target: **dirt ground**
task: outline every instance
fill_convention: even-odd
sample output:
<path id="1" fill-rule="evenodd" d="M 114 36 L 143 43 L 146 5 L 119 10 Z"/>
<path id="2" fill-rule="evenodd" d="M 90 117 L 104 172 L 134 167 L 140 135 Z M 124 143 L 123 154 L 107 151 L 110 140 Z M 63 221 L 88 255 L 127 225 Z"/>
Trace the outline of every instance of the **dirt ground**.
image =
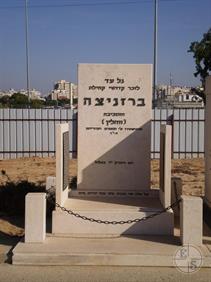
<path id="1" fill-rule="evenodd" d="M 55 176 L 55 158 L 51 157 L 44 158 L 36 157 L 29 158 L 24 158 L 8 160 L 0 160 L 0 189 L 8 181 L 16 182 L 24 180 L 38 184 L 45 184 L 47 176 Z M 204 194 L 204 159 L 187 159 L 183 160 L 172 160 L 172 176 L 182 177 L 183 187 L 183 194 L 189 195 L 200 196 Z M 0 233 L 6 234 L 12 236 L 20 236 L 24 234 L 23 225 L 23 219 L 14 220 L 4 215 L 0 215 Z M 151 165 L 151 188 L 159 187 L 159 160 L 152 160 Z M 69 169 L 71 178 L 77 175 L 77 159 L 71 159 Z"/>
<path id="2" fill-rule="evenodd" d="M 55 158 L 51 157 L 42 158 L 38 157 L 33 157 L 29 158 L 23 158 L 8 160 L 0 160 L 0 186 L 5 184 L 8 181 L 16 182 L 20 181 L 25 180 L 39 184 L 45 184 L 47 176 L 55 176 Z M 203 195 L 204 191 L 204 159 L 199 159 L 188 159 L 172 160 L 172 176 L 182 177 L 183 187 L 183 193 L 189 195 L 194 195 L 196 196 Z M 152 160 L 151 165 L 151 187 L 159 187 L 159 160 Z M 71 178 L 77 175 L 77 159 L 71 159 L 69 169 Z"/>
<path id="3" fill-rule="evenodd" d="M 0 160 L 0 186 L 5 184 L 8 181 L 16 182 L 24 180 L 38 184 L 45 184 L 47 176 L 55 176 L 56 171 L 55 170 L 55 157 L 47 157 L 43 158 L 39 157 L 32 157 L 30 158 L 23 158 L 7 160 Z M 73 158 L 70 162 L 70 177 L 76 176 L 77 172 L 77 160 Z"/>

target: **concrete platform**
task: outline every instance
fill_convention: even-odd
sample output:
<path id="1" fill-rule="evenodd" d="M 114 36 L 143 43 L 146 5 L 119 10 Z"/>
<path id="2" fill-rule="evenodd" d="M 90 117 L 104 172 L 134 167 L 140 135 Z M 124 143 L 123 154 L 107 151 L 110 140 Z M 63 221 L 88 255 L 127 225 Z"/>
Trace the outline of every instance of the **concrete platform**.
<path id="1" fill-rule="evenodd" d="M 13 265 L 83 265 L 116 266 L 147 266 L 174 267 L 174 256 L 176 251 L 181 247 L 180 244 L 179 237 L 173 236 L 148 236 L 130 237 L 108 238 L 67 238 L 51 236 L 48 236 L 44 244 L 26 243 L 20 242 L 13 251 Z M 202 267 L 211 267 L 211 249 L 208 248 L 207 245 L 203 245 L 200 249 L 203 259 Z"/>
<path id="2" fill-rule="evenodd" d="M 66 213 L 57 208 L 53 213 L 52 226 L 52 230 L 53 234 L 58 235 L 80 236 L 88 237 L 105 236 L 103 237 L 125 235 L 173 235 L 174 221 L 173 211 L 170 210 L 161 214 L 160 215 L 149 220 L 130 224 L 118 225 L 112 225 L 100 224 L 80 219 Z M 143 217 L 162 211 L 163 208 L 158 198 L 144 197 L 120 197 L 122 196 L 111 197 L 107 196 L 95 197 L 87 196 L 89 197 L 80 197 L 70 198 L 66 200 L 64 207 L 82 215 L 93 218 L 102 220 L 115 221 L 129 220 Z"/>

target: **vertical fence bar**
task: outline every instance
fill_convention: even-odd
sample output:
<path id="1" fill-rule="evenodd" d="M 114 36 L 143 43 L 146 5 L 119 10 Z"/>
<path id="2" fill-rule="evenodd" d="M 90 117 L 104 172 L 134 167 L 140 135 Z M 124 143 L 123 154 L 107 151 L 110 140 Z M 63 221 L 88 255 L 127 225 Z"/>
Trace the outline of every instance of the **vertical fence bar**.
<path id="1" fill-rule="evenodd" d="M 181 132 L 180 128 L 181 130 L 180 121 L 180 108 L 179 111 L 179 118 L 178 131 L 178 156 L 180 160 L 180 150 L 181 152 L 180 143 L 180 130 Z"/>
<path id="2" fill-rule="evenodd" d="M 50 136 L 49 129 L 49 109 L 47 109 L 47 134 L 48 138 L 47 136 L 48 141 L 47 145 L 48 143 L 48 150 L 47 148 L 48 153 L 48 157 L 49 157 L 50 145 L 49 134 Z"/>
<path id="3" fill-rule="evenodd" d="M 65 122 L 68 123 L 68 111 L 66 108 L 65 117 Z M 69 127 L 69 158 L 70 156 L 70 147 L 71 149 L 70 144 L 70 139 L 71 141 L 70 134 L 70 125 Z M 71 128 L 72 128 L 72 127 L 71 126 Z"/>
<path id="4" fill-rule="evenodd" d="M 75 149 L 76 151 L 75 156 L 77 159 L 78 153 L 78 113 L 75 113 L 74 117 L 76 117 L 75 124 L 76 132 L 76 136 L 75 140 L 76 144 Z"/>
<path id="5" fill-rule="evenodd" d="M 8 157 L 10 160 L 11 156 L 11 112 L 9 108 L 8 110 L 8 120 L 9 118 L 8 123 L 8 139 L 9 137 L 8 144 Z"/>
<path id="6" fill-rule="evenodd" d="M 29 151 L 28 156 L 30 157 L 31 156 L 30 151 L 31 151 L 30 136 L 30 120 L 29 107 L 27 112 L 28 114 L 28 127 L 27 125 L 28 131 L 28 146 L 29 150 L 27 151 Z"/>
<path id="7" fill-rule="evenodd" d="M 21 113 L 23 114 L 21 114 L 22 120 L 22 157 L 24 157 L 24 152 L 25 148 L 24 143 L 25 145 L 24 138 L 24 123 L 23 112 L 23 108 Z"/>
<path id="8" fill-rule="evenodd" d="M 184 146 L 185 150 L 185 160 L 187 155 L 187 153 L 186 155 L 187 149 L 187 109 L 185 109 L 185 138 L 184 142 L 185 142 Z"/>
<path id="9" fill-rule="evenodd" d="M 40 138 L 41 144 L 41 155 L 43 158 L 43 109 L 41 109 L 41 134 Z"/>
<path id="10" fill-rule="evenodd" d="M 160 108 L 160 116 L 159 129 L 159 134 L 160 132 L 160 130 L 162 122 L 162 111 Z M 160 151 L 159 153 L 159 159 L 160 157 Z M 160 148 L 160 143 L 159 146 L 158 148 Z M 158 135 L 160 136 L 160 134 Z M 160 140 L 159 139 L 159 141 L 160 141 Z"/>
<path id="11" fill-rule="evenodd" d="M 153 112 L 153 122 L 152 120 L 153 124 L 153 155 L 152 153 L 154 159 L 155 157 L 155 152 L 156 150 L 155 147 L 156 149 L 155 144 L 155 135 L 156 127 L 155 129 L 156 125 L 155 118 L 155 113 L 156 109 L 154 107 Z"/>
<path id="12" fill-rule="evenodd" d="M 68 121 L 68 110 L 66 108 L 66 115 L 65 113 L 66 119 L 66 124 Z"/>
<path id="13" fill-rule="evenodd" d="M 4 133 L 5 129 L 4 131 L 5 125 L 5 120 L 4 115 L 5 117 L 4 113 L 4 109 L 3 108 L 2 113 L 3 124 L 2 128 L 3 132 L 1 133 L 3 133 L 2 140 L 3 154 L 2 155 L 4 160 L 5 153 L 4 155 L 5 147 L 4 148 L 5 143 L 4 139 L 5 137 L 5 131 Z"/>
<path id="14" fill-rule="evenodd" d="M 56 152 L 55 142 L 56 138 L 55 128 L 56 128 L 55 112 L 55 107 L 53 110 L 54 114 L 53 117 L 54 121 L 53 126 L 53 132 L 54 130 L 53 134 L 54 138 L 53 139 L 53 144 L 54 152 Z"/>
<path id="15" fill-rule="evenodd" d="M 193 107 L 191 110 L 191 159 L 193 156 Z"/>
<path id="16" fill-rule="evenodd" d="M 175 130 L 175 125 L 174 121 L 175 123 L 174 118 L 174 109 L 173 107 L 172 116 L 173 114 L 172 125 L 172 157 L 174 160 L 174 146 L 175 140 L 174 142 Z"/>
<path id="17" fill-rule="evenodd" d="M 18 151 L 17 147 L 18 141 L 17 142 L 18 136 L 17 131 L 18 127 L 17 114 L 17 109 L 15 109 L 15 120 L 16 118 L 15 125 L 15 137 L 16 135 L 15 140 L 16 138 L 15 145 L 16 157 L 17 159 L 18 155 L 17 151 Z"/>
<path id="18" fill-rule="evenodd" d="M 37 121 L 36 115 L 37 117 L 36 112 L 37 112 L 35 108 L 35 114 L 34 127 L 35 141 L 35 156 L 37 156 L 37 136 L 36 132 L 37 134 L 36 129 L 36 124 L 37 126 L 36 119 Z"/>
<path id="19" fill-rule="evenodd" d="M 198 112 L 197 117 L 198 117 L 197 120 L 197 126 L 198 124 L 197 129 L 197 157 L 199 157 L 199 153 L 200 147 L 199 148 L 200 139 L 199 141 L 200 135 L 200 128 L 199 130 L 200 125 L 199 110 L 198 108 L 197 114 Z"/>

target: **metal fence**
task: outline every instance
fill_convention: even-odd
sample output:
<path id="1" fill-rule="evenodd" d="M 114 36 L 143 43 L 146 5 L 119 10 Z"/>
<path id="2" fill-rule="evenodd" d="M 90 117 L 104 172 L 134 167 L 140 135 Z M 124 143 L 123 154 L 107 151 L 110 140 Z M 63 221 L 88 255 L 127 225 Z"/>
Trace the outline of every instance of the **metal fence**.
<path id="1" fill-rule="evenodd" d="M 68 122 L 70 126 L 69 138 L 70 142 L 70 153 L 76 152 L 76 129 L 76 113 L 68 109 L 0 109 L 0 159 L 36 156 L 42 157 L 55 155 L 55 142 L 56 124 L 59 123 Z"/>
<path id="2" fill-rule="evenodd" d="M 68 122 L 70 126 L 70 134 L 69 138 L 70 142 L 70 155 L 75 156 L 77 152 L 77 113 L 68 109 L 0 109 L 0 159 L 38 156 L 42 157 L 49 156 L 54 156 L 55 152 L 55 129 L 57 123 Z M 187 158 L 204 157 L 204 109 L 177 109 L 173 110 L 163 109 L 154 109 L 153 114 L 151 131 L 151 158 L 159 158 L 160 136 L 160 125 L 164 124 L 168 121 L 170 116 L 172 117 L 171 121 L 173 126 L 173 158 Z"/>
<path id="3" fill-rule="evenodd" d="M 160 130 L 160 125 L 168 122 L 172 123 L 173 129 L 173 134 L 172 138 L 173 144 L 172 143 L 173 158 L 177 159 L 186 158 L 191 158 L 204 157 L 204 133 L 205 113 L 205 109 L 197 109 L 189 108 L 187 109 L 157 109 L 153 110 L 152 130 L 151 153 L 151 158 L 159 158 L 160 142 L 159 134 Z"/>

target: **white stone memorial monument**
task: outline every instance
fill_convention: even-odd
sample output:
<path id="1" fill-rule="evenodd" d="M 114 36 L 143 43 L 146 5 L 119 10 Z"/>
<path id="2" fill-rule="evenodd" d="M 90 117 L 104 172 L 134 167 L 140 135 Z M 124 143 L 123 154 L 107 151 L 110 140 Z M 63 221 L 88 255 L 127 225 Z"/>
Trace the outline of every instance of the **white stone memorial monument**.
<path id="1" fill-rule="evenodd" d="M 152 103 L 151 98 L 152 82 L 152 72 L 151 65 L 111 65 L 81 64 L 79 67 L 79 100 L 78 109 L 79 113 L 78 118 L 78 190 L 93 191 L 137 191 L 148 190 L 150 186 L 150 155 L 151 111 Z"/>
<path id="2" fill-rule="evenodd" d="M 173 236 L 174 224 L 174 215 L 172 209 L 165 210 L 171 203 L 171 125 L 161 126 L 160 153 L 160 189 L 150 189 L 150 136 L 152 85 L 152 67 L 148 65 L 127 65 L 81 64 L 79 68 L 78 149 L 78 182 L 77 189 L 71 191 L 68 186 L 69 182 L 68 172 L 69 168 L 69 139 L 68 124 L 57 125 L 56 148 L 56 208 L 53 213 L 52 222 L 52 234 L 45 240 L 46 233 L 45 224 L 45 195 L 40 194 L 34 195 L 29 194 L 26 198 L 26 232 L 25 243 L 21 241 L 13 251 L 13 264 L 62 265 L 115 265 L 148 266 L 173 266 L 173 255 L 178 249 L 179 241 Z M 202 247 L 202 200 L 197 197 L 182 196 L 180 215 L 181 232 L 180 236 L 182 245 L 193 244 Z M 206 191 L 205 198 L 208 204 L 211 202 L 210 193 L 210 174 L 211 160 L 210 155 L 211 147 L 207 140 L 206 147 Z M 181 180 L 175 178 L 173 187 L 175 199 L 182 194 Z M 205 256 L 204 266 L 211 266 L 211 256 Z M 207 112 L 206 117 L 206 126 L 210 127 L 210 119 Z M 142 219 L 155 214 L 158 216 L 141 221 L 133 219 Z M 208 104 L 211 108 L 209 96 L 211 93 L 208 89 Z M 143 235 L 171 235 L 167 236 L 136 236 Z M 50 179 L 49 184 L 54 185 L 54 180 Z M 210 78 L 207 82 L 210 90 Z M 207 128 L 206 135 L 210 136 Z M 39 206 L 41 211 L 36 212 Z"/>
<path id="3" fill-rule="evenodd" d="M 108 221 L 125 221 L 144 217 L 160 211 L 170 203 L 170 177 L 168 152 L 171 156 L 171 138 L 170 134 L 164 134 L 165 150 L 163 151 L 166 171 L 164 179 L 164 191 L 159 195 L 159 190 L 150 190 L 150 166 L 152 87 L 152 65 L 100 64 L 80 64 L 78 68 L 79 101 L 78 108 L 78 177 L 77 190 L 70 192 L 69 197 L 64 203 L 65 208 L 70 209 L 86 217 Z M 53 234 L 67 234 L 75 236 L 109 236 L 125 234 L 137 235 L 142 234 L 173 234 L 173 214 L 172 209 L 150 220 L 121 225 L 105 224 L 100 224 L 69 215 L 57 208 L 53 215 Z M 170 126 L 167 126 L 167 133 L 170 133 Z"/>

